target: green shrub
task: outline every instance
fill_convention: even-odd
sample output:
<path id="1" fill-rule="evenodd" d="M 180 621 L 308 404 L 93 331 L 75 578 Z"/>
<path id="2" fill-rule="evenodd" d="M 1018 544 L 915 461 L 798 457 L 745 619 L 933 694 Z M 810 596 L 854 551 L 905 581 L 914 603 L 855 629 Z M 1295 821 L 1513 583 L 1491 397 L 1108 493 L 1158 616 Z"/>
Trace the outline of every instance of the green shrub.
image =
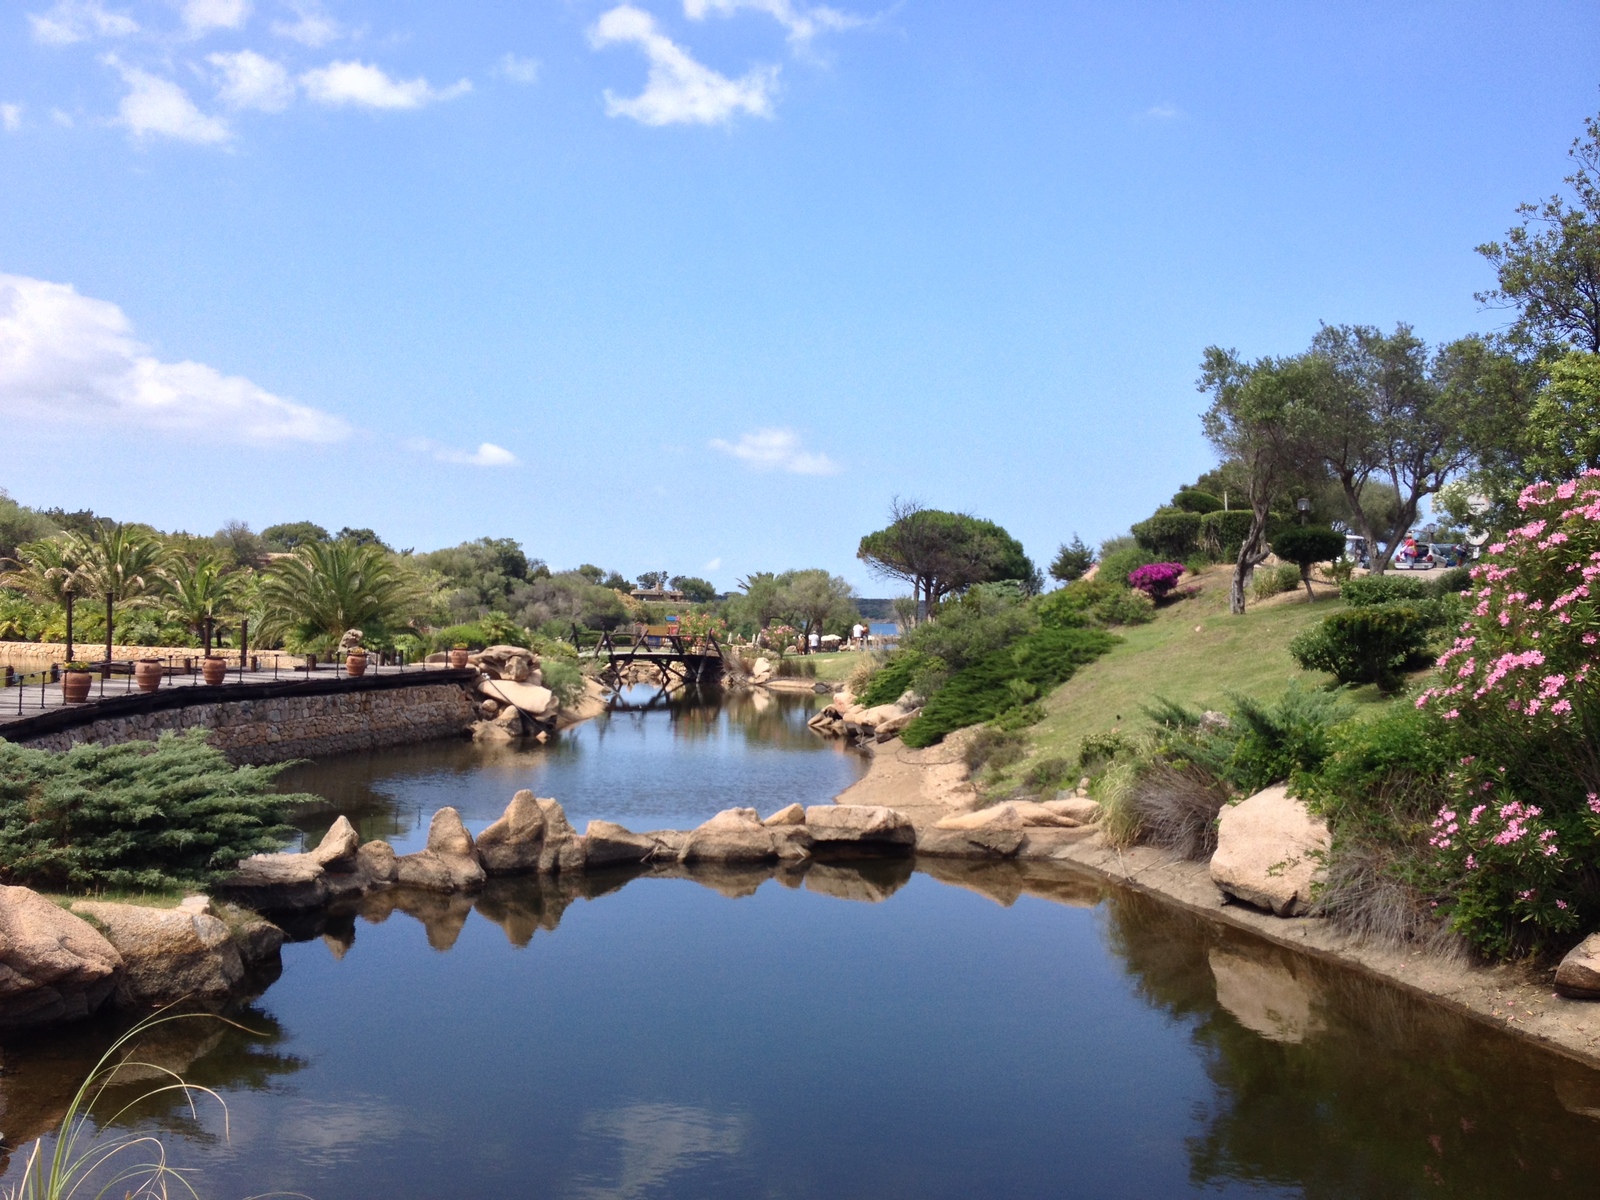
<path id="1" fill-rule="evenodd" d="M 158 742 L 134 742 L 115 746 L 81 745 L 59 754 L 0 742 L 0 875 L 7 883 L 62 890 L 110 889 L 159 890 L 209 887 L 247 856 L 279 849 L 291 831 L 281 822 L 288 805 L 315 797 L 279 795 L 272 789 L 279 767 L 234 767 L 206 741 L 205 730 L 193 730 L 183 735 L 163 734 Z"/>
<path id="2" fill-rule="evenodd" d="M 1124 735 L 1116 730 L 1086 735 L 1081 744 L 1078 759 L 1080 768 L 1089 769 L 1103 762 L 1111 761 L 1130 748 L 1129 743 Z"/>
<path id="3" fill-rule="evenodd" d="M 1095 623 L 1093 610 L 1105 600 L 1122 590 L 1108 580 L 1097 577 L 1089 580 L 1080 579 L 1035 600 L 1035 611 L 1042 625 L 1048 628 L 1085 628 Z"/>
<path id="4" fill-rule="evenodd" d="M 911 651 L 901 650 L 892 655 L 884 665 L 874 673 L 866 687 L 856 699 L 865 708 L 894 702 L 911 687 L 913 677 L 925 664 L 925 656 Z"/>
<path id="5" fill-rule="evenodd" d="M 1310 526 L 1290 525 L 1271 540 L 1271 550 L 1281 560 L 1295 565 L 1302 579 L 1308 578 L 1312 566 L 1321 563 L 1330 563 L 1342 557 L 1345 545 L 1344 535 L 1327 526 Z"/>
<path id="6" fill-rule="evenodd" d="M 919 625 L 901 639 L 902 650 L 940 660 L 946 672 L 957 672 L 994 652 L 1012 644 L 1038 625 L 1039 619 L 1031 605 L 1018 596 L 995 590 L 974 588 L 959 600 L 941 605 L 936 619 Z"/>
<path id="7" fill-rule="evenodd" d="M 1096 579 L 1120 587 L 1126 586 L 1129 574 L 1137 568 L 1157 561 L 1156 557 L 1140 545 L 1122 547 L 1102 555 Z"/>
<path id="8" fill-rule="evenodd" d="M 1201 513 L 1186 511 L 1171 511 L 1159 513 L 1133 526 L 1132 531 L 1139 545 L 1160 560 L 1168 561 L 1185 559 L 1191 556 L 1199 545 L 1201 526 Z"/>
<path id="9" fill-rule="evenodd" d="M 978 730 L 968 742 L 963 752 L 963 760 L 969 769 L 975 771 L 985 766 L 1001 769 L 1021 761 L 1025 754 L 1026 738 L 1017 732 L 997 729 L 991 727 Z"/>
<path id="10" fill-rule="evenodd" d="M 1065 758 L 1051 757 L 1034 762 L 1023 774 L 1020 782 L 1024 789 L 1035 794 L 1039 794 L 1056 790 L 1066 784 L 1074 773 L 1073 764 Z"/>
<path id="11" fill-rule="evenodd" d="M 1250 795 L 1272 784 L 1288 781 L 1295 773 L 1316 769 L 1332 750 L 1331 733 L 1350 713 L 1337 698 L 1319 690 L 1292 686 L 1272 705 L 1241 696 L 1231 696 L 1224 720 L 1208 719 L 1200 712 L 1158 697 L 1146 711 L 1156 725 L 1155 743 L 1162 758 L 1193 767 L 1221 781 L 1235 794 Z"/>
<path id="12" fill-rule="evenodd" d="M 1201 517 L 1200 548 L 1216 561 L 1227 562 L 1235 561 L 1245 537 L 1248 535 L 1252 520 L 1252 514 L 1247 508 L 1208 512 Z"/>
<path id="13" fill-rule="evenodd" d="M 1143 591 L 1123 588 L 1115 590 L 1094 607 L 1093 614 L 1098 621 L 1107 626 L 1131 625 L 1147 623 L 1153 619 L 1155 610 L 1155 601 Z"/>
<path id="14" fill-rule="evenodd" d="M 1382 690 L 1393 690 L 1399 685 L 1399 672 L 1426 664 L 1431 637 L 1448 620 L 1445 608 L 1438 601 L 1397 601 L 1352 608 L 1333 614 L 1292 640 L 1288 650 L 1304 669 L 1326 671 L 1343 684 L 1377 683 Z"/>
<path id="15" fill-rule="evenodd" d="M 1184 489 L 1177 493 L 1172 500 L 1173 506 L 1186 512 L 1201 515 L 1223 510 L 1223 500 L 1209 493 L 1193 489 Z"/>
<path id="16" fill-rule="evenodd" d="M 1273 566 L 1258 568 L 1254 574 L 1252 589 L 1254 596 L 1258 599 L 1263 599 L 1297 589 L 1301 583 L 1300 568 L 1291 563 L 1280 563 Z"/>
<path id="17" fill-rule="evenodd" d="M 1444 570 L 1428 581 L 1429 595 L 1439 598 L 1458 596 L 1472 587 L 1471 568 L 1463 565 Z"/>
<path id="18" fill-rule="evenodd" d="M 1352 578 L 1341 586 L 1340 594 L 1345 603 L 1353 607 L 1362 607 L 1401 601 L 1417 601 L 1429 598 L 1429 589 L 1424 580 L 1411 576 L 1383 574 Z"/>
<path id="19" fill-rule="evenodd" d="M 575 663 L 560 659 L 542 658 L 539 667 L 544 686 L 549 688 L 563 707 L 571 707 L 584 695 L 585 681 L 582 672 Z"/>
<path id="20" fill-rule="evenodd" d="M 470 650 L 478 651 L 493 645 L 510 645 L 528 648 L 531 640 L 527 632 L 503 614 L 491 613 L 478 621 L 447 627 L 432 634 L 431 645 L 435 651 L 446 650 L 463 643 Z"/>
<path id="21" fill-rule="evenodd" d="M 904 730 L 903 741 L 913 749 L 932 745 L 956 729 L 991 720 L 1008 709 L 1019 707 L 1019 690 L 1009 685 L 1017 679 L 1044 693 L 1068 679 L 1078 667 L 1101 656 L 1117 641 L 1101 631 L 1077 629 L 1039 629 L 1007 648 L 995 652 L 957 673 L 928 701 L 921 714 Z"/>

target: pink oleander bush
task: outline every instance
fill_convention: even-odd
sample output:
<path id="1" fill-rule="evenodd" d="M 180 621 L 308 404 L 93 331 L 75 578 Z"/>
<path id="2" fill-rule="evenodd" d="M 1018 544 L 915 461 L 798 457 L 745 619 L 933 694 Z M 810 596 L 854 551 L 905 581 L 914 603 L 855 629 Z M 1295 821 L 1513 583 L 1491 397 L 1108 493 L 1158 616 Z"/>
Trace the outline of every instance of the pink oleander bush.
<path id="1" fill-rule="evenodd" d="M 1154 601 L 1161 601 L 1174 588 L 1186 569 L 1182 563 L 1161 562 L 1138 567 L 1128 574 L 1128 582 L 1131 587 L 1148 595 Z"/>
<path id="2" fill-rule="evenodd" d="M 1438 680 L 1416 698 L 1416 707 L 1439 719 L 1457 756 L 1444 784 L 1449 798 L 1435 814 L 1429 839 L 1454 927 L 1485 951 L 1499 956 L 1554 947 L 1600 925 L 1600 616 L 1600 472 L 1590 471 L 1574 481 L 1528 486 L 1517 501 L 1526 519 L 1472 569 L 1467 615 L 1451 647 L 1438 659 Z"/>

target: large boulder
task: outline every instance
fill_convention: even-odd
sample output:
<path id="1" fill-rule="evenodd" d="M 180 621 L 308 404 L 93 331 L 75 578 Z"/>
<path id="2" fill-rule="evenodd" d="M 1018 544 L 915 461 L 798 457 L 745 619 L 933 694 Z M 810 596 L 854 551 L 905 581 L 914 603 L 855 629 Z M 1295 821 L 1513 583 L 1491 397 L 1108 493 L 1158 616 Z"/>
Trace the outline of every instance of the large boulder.
<path id="1" fill-rule="evenodd" d="M 329 895 L 325 869 L 310 853 L 257 854 L 242 861 L 220 887 L 231 897 L 248 908 L 269 912 L 320 907 L 325 904 Z"/>
<path id="2" fill-rule="evenodd" d="M 764 826 L 771 827 L 805 824 L 806 818 L 805 808 L 796 802 L 791 804 L 777 811 L 763 821 Z"/>
<path id="3" fill-rule="evenodd" d="M 215 1001 L 229 998 L 244 978 L 245 970 L 240 952 L 224 920 L 191 907 L 164 909 L 105 902 L 80 901 L 73 904 L 73 911 L 97 923 L 121 956 L 125 967 L 116 989 L 118 1004 L 130 1007 L 161 1005 L 188 998 Z"/>
<path id="4" fill-rule="evenodd" d="M 895 809 L 878 805 L 827 804 L 811 806 L 806 809 L 805 829 L 810 835 L 818 851 L 858 846 L 882 849 L 894 847 L 909 849 L 916 844 L 916 831 L 910 819 Z"/>
<path id="5" fill-rule="evenodd" d="M 277 958 L 287 935 L 282 928 L 256 913 L 228 904 L 212 907 L 211 914 L 225 922 L 246 968 L 252 968 Z"/>
<path id="6" fill-rule="evenodd" d="M 478 858 L 473 839 L 455 807 L 447 806 L 437 811 L 431 820 L 425 850 L 396 859 L 396 882 L 404 886 L 430 891 L 448 892 L 477 890 L 484 883 L 486 873 Z"/>
<path id="7" fill-rule="evenodd" d="M 736 808 L 720 812 L 690 832 L 680 852 L 680 859 L 686 863 L 699 861 L 720 862 L 757 862 L 770 860 L 778 857 L 778 841 L 775 830 L 763 825 L 754 808 Z M 785 826 L 785 830 L 805 828 L 801 826 Z"/>
<path id="8" fill-rule="evenodd" d="M 940 819 L 935 825 L 937 830 L 968 832 L 982 830 L 1019 832 L 1025 828 L 1025 822 L 1016 805 L 1011 803 L 1005 803 L 967 812 L 951 814 Z"/>
<path id="9" fill-rule="evenodd" d="M 437 810 L 431 820 L 425 849 L 446 857 L 472 857 L 475 853 L 474 840 L 464 824 L 458 810 L 450 805 Z"/>
<path id="10" fill-rule="evenodd" d="M 640 864 L 655 858 L 662 850 L 660 844 L 647 836 L 630 831 L 619 824 L 601 820 L 590 820 L 584 836 L 587 866 L 594 867 L 616 864 Z"/>
<path id="11" fill-rule="evenodd" d="M 372 886 L 393 882 L 397 877 L 397 857 L 391 845 L 382 839 L 362 844 L 358 849 L 356 859 L 357 869 Z"/>
<path id="12" fill-rule="evenodd" d="M 339 864 L 353 863 L 360 842 L 359 835 L 347 817 L 340 815 L 310 855 L 313 861 L 326 868 Z"/>
<path id="13" fill-rule="evenodd" d="M 479 686 L 480 694 L 516 708 L 528 716 L 541 720 L 549 720 L 554 717 L 559 707 L 552 691 L 540 685 L 501 679 L 481 682 Z"/>
<path id="14" fill-rule="evenodd" d="M 919 855 L 954 858 L 1012 858 L 1019 852 L 1026 836 L 1020 824 L 1007 828 L 1002 822 L 993 825 L 971 829 L 945 829 L 937 827 L 925 827 L 918 831 L 916 850 Z"/>
<path id="15" fill-rule="evenodd" d="M 115 947 L 88 922 L 25 887 L 0 887 L 0 1028 L 14 1028 L 85 1017 L 96 1011 L 113 993 L 124 962 Z"/>
<path id="16" fill-rule="evenodd" d="M 1311 815 L 1302 801 L 1290 798 L 1282 785 L 1271 787 L 1221 811 L 1218 828 L 1218 846 L 1209 866 L 1212 879 L 1226 895 L 1284 917 L 1303 913 L 1309 909 L 1314 884 L 1323 877 L 1324 860 L 1330 841 L 1327 825 Z"/>
<path id="17" fill-rule="evenodd" d="M 1042 806 L 1051 811 L 1070 818 L 1085 826 L 1098 821 L 1102 815 L 1101 808 L 1098 802 L 1085 796 L 1078 796 L 1063 792 L 1057 799 L 1044 801 Z"/>
<path id="18" fill-rule="evenodd" d="M 544 842 L 539 855 L 538 870 L 546 874 L 572 873 L 583 869 L 587 858 L 584 840 L 575 830 L 568 820 L 562 806 L 553 799 L 541 799 L 537 801 L 543 815 L 545 824 Z"/>
<path id="19" fill-rule="evenodd" d="M 531 791 L 524 789 L 516 792 L 501 817 L 483 831 L 477 839 L 477 852 L 485 870 L 492 875 L 531 871 L 537 869 L 545 835 L 545 816 L 538 800 Z"/>
<path id="20" fill-rule="evenodd" d="M 1557 970 L 1555 977 L 1556 990 L 1566 997 L 1584 999 L 1600 999 L 1600 932 L 1589 936 L 1564 957 Z"/>

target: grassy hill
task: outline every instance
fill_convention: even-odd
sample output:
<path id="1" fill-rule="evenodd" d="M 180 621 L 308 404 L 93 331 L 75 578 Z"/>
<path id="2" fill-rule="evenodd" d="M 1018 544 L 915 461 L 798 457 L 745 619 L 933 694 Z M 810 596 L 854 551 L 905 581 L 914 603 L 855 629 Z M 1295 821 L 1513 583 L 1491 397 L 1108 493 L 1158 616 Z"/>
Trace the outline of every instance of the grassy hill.
<path id="1" fill-rule="evenodd" d="M 1343 606 L 1333 588 L 1319 588 L 1318 603 L 1308 603 L 1304 590 L 1250 603 L 1243 617 L 1228 612 L 1230 567 L 1218 566 L 1199 576 L 1200 594 L 1161 608 L 1152 623 L 1117 630 L 1124 640 L 1103 657 L 1082 669 L 1044 700 L 1047 718 L 1027 730 L 1029 745 L 1025 761 L 984 777 L 987 791 L 1010 789 L 1031 763 L 1043 758 L 1064 758 L 1075 763 L 1084 737 L 1118 728 L 1133 730 L 1147 722 L 1142 709 L 1156 695 L 1194 706 L 1221 708 L 1231 693 L 1264 700 L 1278 697 L 1293 679 L 1324 687 L 1332 682 L 1330 675 L 1302 670 L 1288 654 L 1287 645 L 1300 632 Z M 1374 687 L 1344 693 L 1354 703 L 1373 704 L 1382 702 Z"/>

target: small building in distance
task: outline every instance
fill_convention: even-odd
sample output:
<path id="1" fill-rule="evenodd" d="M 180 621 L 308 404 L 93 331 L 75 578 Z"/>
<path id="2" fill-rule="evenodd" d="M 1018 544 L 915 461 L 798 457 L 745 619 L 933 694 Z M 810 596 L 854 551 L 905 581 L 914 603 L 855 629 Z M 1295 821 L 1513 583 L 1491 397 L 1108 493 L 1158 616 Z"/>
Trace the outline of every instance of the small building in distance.
<path id="1" fill-rule="evenodd" d="M 673 589 L 659 587 L 655 588 L 636 588 L 630 594 L 633 599 L 644 602 L 657 603 L 684 603 L 686 598 L 683 592 Z"/>

